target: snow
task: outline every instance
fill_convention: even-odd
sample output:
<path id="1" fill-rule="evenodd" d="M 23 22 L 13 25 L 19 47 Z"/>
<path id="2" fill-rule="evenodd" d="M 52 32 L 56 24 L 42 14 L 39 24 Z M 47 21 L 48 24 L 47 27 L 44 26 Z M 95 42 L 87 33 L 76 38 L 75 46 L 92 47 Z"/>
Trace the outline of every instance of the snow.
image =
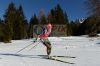
<path id="1" fill-rule="evenodd" d="M 70 64 L 64 63 L 57 61 L 53 60 L 49 60 L 42 57 L 46 55 L 46 47 L 40 42 L 39 41 L 28 47 L 22 51 L 18 53 L 16 52 L 28 45 L 33 43 L 32 40 L 33 39 L 17 40 L 12 40 L 12 42 L 10 43 L 2 43 L 1 41 L 0 46 L 0 66 L 100 66 L 100 62 L 99 64 L 100 58 L 100 37 L 95 37 L 91 38 L 84 36 L 71 36 L 69 37 L 50 37 L 49 39 L 52 44 L 52 49 L 51 56 L 55 55 L 60 56 L 58 55 L 64 56 L 68 56 L 77 57 L 75 58 L 60 58 L 56 57 L 56 58 L 61 59 L 65 61 L 71 62 L 72 63 L 76 63 L 74 64 Z M 31 50 L 29 49 L 31 48 L 35 45 L 37 44 L 39 44 Z"/>

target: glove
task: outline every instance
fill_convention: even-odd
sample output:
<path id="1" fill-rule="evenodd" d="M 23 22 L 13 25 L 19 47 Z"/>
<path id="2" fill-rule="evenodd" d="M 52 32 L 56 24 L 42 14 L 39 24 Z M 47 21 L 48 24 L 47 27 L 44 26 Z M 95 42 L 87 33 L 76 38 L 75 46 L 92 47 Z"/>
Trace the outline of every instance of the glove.
<path id="1" fill-rule="evenodd" d="M 34 43 L 37 42 L 37 38 L 34 38 L 33 41 Z"/>

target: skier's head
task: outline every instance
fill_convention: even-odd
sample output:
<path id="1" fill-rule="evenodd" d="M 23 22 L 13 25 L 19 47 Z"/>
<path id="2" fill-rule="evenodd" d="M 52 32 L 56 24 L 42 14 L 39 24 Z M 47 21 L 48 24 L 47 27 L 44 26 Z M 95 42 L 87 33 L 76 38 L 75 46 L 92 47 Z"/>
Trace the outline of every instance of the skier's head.
<path id="1" fill-rule="evenodd" d="M 50 22 L 48 22 L 47 28 L 50 29 L 52 28 L 52 26 Z"/>

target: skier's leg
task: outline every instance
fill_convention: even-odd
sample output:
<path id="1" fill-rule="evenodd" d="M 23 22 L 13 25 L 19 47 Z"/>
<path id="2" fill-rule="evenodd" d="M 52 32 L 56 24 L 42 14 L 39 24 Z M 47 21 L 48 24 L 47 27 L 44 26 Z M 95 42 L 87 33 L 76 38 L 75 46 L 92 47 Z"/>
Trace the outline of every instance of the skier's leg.
<path id="1" fill-rule="evenodd" d="M 51 44 L 48 44 L 47 49 L 47 54 L 50 55 L 51 53 Z"/>
<path id="2" fill-rule="evenodd" d="M 51 42 L 50 44 L 49 40 L 44 40 L 43 44 L 46 46 L 47 55 L 50 55 L 51 53 Z"/>
<path id="3" fill-rule="evenodd" d="M 50 42 L 48 42 L 47 47 L 47 52 L 48 58 L 52 58 L 50 57 L 51 51 L 51 46 Z"/>

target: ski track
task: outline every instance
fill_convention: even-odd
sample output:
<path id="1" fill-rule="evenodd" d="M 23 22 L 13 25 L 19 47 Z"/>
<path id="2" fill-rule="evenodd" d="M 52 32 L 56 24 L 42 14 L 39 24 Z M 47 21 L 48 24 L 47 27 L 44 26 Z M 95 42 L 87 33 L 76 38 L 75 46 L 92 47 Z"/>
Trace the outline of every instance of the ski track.
<path id="1" fill-rule="evenodd" d="M 32 43 L 32 39 L 22 40 L 12 40 L 12 43 L 7 43 L 5 44 L 1 42 L 0 45 L 0 66 L 100 66 L 100 62 L 99 64 L 100 58 L 99 60 L 100 56 L 100 37 L 88 38 L 90 37 L 80 36 L 71 36 L 69 37 L 50 37 L 49 39 L 52 44 L 52 51 L 51 56 L 55 55 L 60 56 L 68 56 L 77 57 L 75 58 L 64 58 L 56 57 L 56 58 L 66 61 L 73 63 L 76 63 L 74 64 L 69 64 L 56 61 L 52 60 L 49 60 L 42 57 L 46 55 L 46 47 L 41 43 L 40 42 L 37 46 L 30 50 L 29 49 L 33 47 L 35 44 L 32 45 L 28 47 L 22 51 L 18 53 L 15 53 L 18 51 L 28 45 Z"/>

